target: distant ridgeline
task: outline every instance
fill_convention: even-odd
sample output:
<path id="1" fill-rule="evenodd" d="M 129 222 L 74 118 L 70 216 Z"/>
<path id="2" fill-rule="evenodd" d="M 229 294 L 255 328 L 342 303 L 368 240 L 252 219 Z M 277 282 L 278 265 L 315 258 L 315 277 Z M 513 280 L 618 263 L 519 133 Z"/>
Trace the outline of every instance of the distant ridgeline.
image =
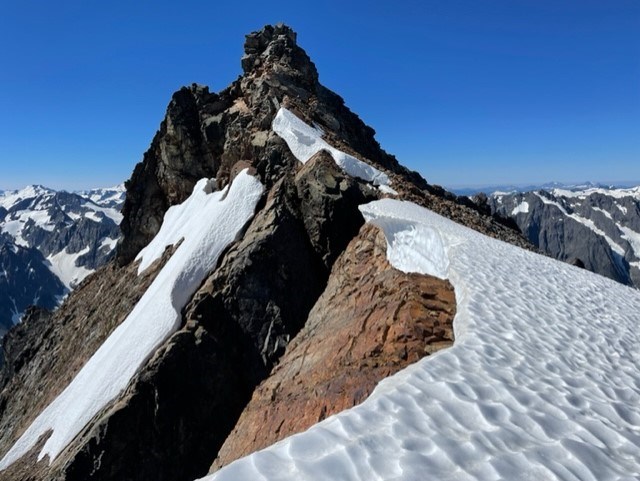
<path id="1" fill-rule="evenodd" d="M 48 309 L 54 309 L 66 294 L 98 267 L 105 263 L 112 255 L 119 236 L 120 210 L 124 200 L 125 191 L 123 186 L 72 193 L 52 190 L 41 186 L 30 186 L 22 190 L 0 192 L 0 337 L 13 325 L 18 322 L 27 307 L 33 305 Z"/>
<path id="2" fill-rule="evenodd" d="M 622 188 L 589 187 L 585 188 L 563 188 L 543 189 L 524 192 L 494 192 L 487 198 L 480 195 L 473 198 L 479 203 L 491 209 L 492 213 L 513 219 L 524 235 L 544 252 L 558 259 L 572 263 L 630 286 L 640 287 L 640 187 Z"/>

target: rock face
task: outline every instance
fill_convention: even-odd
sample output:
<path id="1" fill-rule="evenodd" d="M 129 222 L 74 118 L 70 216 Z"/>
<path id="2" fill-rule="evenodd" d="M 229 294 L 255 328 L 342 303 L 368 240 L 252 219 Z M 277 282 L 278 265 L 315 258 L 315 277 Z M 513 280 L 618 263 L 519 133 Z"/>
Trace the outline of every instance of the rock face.
<path id="1" fill-rule="evenodd" d="M 640 193 L 638 189 L 617 189 L 592 188 L 585 190 L 572 190 L 558 189 L 506 194 L 495 194 L 489 197 L 487 203 L 494 213 L 513 219 L 525 236 L 542 251 L 557 259 L 578 265 L 627 285 L 640 286 Z"/>
<path id="2" fill-rule="evenodd" d="M 23 247 L 15 244 L 11 238 L 0 233 L 0 339 L 13 324 L 17 324 L 27 306 L 37 303 L 41 308 L 52 309 L 58 305 L 58 297 L 64 290 L 64 285 L 46 266 L 46 260 L 38 249 Z M 2 360 L 0 354 L 0 365 Z"/>
<path id="3" fill-rule="evenodd" d="M 234 460 L 307 428 L 326 417 L 362 402 L 371 392 L 379 381 L 427 355 L 453 343 L 452 323 L 455 312 L 455 299 L 451 285 L 446 281 L 416 274 L 405 274 L 391 267 L 386 259 L 386 243 L 383 235 L 373 226 L 365 225 L 335 263 L 326 288 L 311 311 L 303 329 L 289 345 L 285 354 L 268 378 L 258 386 L 233 431 L 226 440 L 212 468 L 216 470 Z"/>
<path id="4" fill-rule="evenodd" d="M 302 165 L 271 127 L 279 108 L 286 107 L 303 121 L 322 130 L 328 143 L 385 172 L 402 198 L 413 200 L 497 238 L 529 245 L 519 234 L 480 212 L 472 203 L 456 198 L 399 165 L 395 158 L 384 152 L 374 138 L 374 132 L 344 105 L 342 98 L 320 85 L 315 65 L 297 44 L 293 30 L 280 24 L 247 35 L 242 76 L 217 95 L 196 84 L 175 93 L 158 132 L 128 182 L 121 241 L 115 261 L 80 286 L 48 322 L 50 328 L 39 339 L 22 344 L 9 335 L 7 349 L 12 354 L 3 375 L 6 380 L 0 412 L 0 456 L 7 452 L 21 431 L 76 373 L 80 365 L 129 311 L 154 273 L 135 277 L 136 255 L 157 234 L 167 208 L 184 200 L 200 177 L 215 177 L 218 188 L 226 186 L 245 167 L 267 188 L 254 216 L 183 309 L 181 327 L 159 347 L 121 395 L 94 418 L 51 465 L 35 462 L 37 447 L 0 474 L 0 480 L 191 480 L 206 473 L 249 402 L 249 407 L 235 433 L 268 414 L 265 394 L 273 384 L 267 380 L 251 399 L 256 387 L 272 374 L 282 381 L 274 394 L 281 403 L 268 412 L 281 417 L 288 394 L 294 398 L 302 422 L 269 427 L 280 436 L 363 399 L 379 379 L 452 340 L 453 292 L 443 281 L 393 271 L 383 258 L 384 244 L 374 229 L 364 226 L 357 206 L 386 194 L 365 181 L 350 177 L 323 151 Z M 229 449 L 247 452 L 278 436 L 235 435 L 219 462 L 231 460 Z M 301 359 L 327 400 L 310 397 L 299 389 Z M 318 356 L 314 362 L 302 355 L 308 345 Z M 340 348 L 341 355 L 332 360 L 331 351 Z M 68 357 L 81 344 L 78 357 Z"/>

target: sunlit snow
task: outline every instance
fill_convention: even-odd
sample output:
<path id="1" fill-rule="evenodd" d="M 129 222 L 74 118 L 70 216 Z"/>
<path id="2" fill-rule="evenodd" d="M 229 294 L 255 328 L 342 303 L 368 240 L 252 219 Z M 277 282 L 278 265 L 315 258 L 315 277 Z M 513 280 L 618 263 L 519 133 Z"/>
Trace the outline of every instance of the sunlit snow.
<path id="1" fill-rule="evenodd" d="M 380 383 L 365 403 L 332 417 L 301 433 L 234 463 L 204 480 L 231 481 L 254 479 L 287 481 L 334 480 L 566 480 L 594 481 L 638 479 L 640 467 L 640 292 L 605 278 L 482 235 L 411 203 L 387 199 L 361 206 L 366 220 L 382 227 L 387 239 L 387 256 L 398 269 L 448 277 L 455 288 L 457 312 L 454 322 L 456 340 L 453 347 L 428 357 Z"/>
<path id="2" fill-rule="evenodd" d="M 77 261 L 80 257 L 86 254 L 90 251 L 90 246 L 76 253 L 69 254 L 66 248 L 54 255 L 50 255 L 46 259 L 49 263 L 47 267 L 60 279 L 67 289 L 71 290 L 75 287 L 90 274 L 95 271 L 82 266 L 78 266 Z"/>
<path id="3" fill-rule="evenodd" d="M 236 177 L 227 192 L 203 193 L 209 183 L 205 178 L 194 187 L 193 197 L 203 197 L 203 202 L 194 203 L 189 215 L 176 220 L 188 223 L 181 231 L 186 237 L 126 319 L 118 326 L 67 387 L 36 419 L 0 462 L 0 470 L 4 469 L 29 451 L 41 436 L 52 430 L 37 459 L 41 459 L 47 455 L 53 460 L 80 431 L 92 417 L 123 391 L 135 373 L 161 344 L 180 324 L 180 312 L 190 297 L 217 262 L 219 256 L 253 215 L 257 203 L 263 192 L 263 185 L 245 170 Z"/>
<path id="4" fill-rule="evenodd" d="M 640 200 L 640 186 L 629 188 L 614 188 L 610 189 L 598 187 L 581 190 L 553 189 L 552 193 L 556 196 L 580 198 L 585 198 L 593 194 L 600 194 L 616 198 L 632 197 Z"/>
<path id="5" fill-rule="evenodd" d="M 511 213 L 511 215 L 516 215 L 519 213 L 528 213 L 529 211 L 529 205 L 527 201 L 523 201 L 515 207 L 514 208 Z"/>
<path id="6" fill-rule="evenodd" d="M 390 186 L 391 182 L 387 175 L 369 164 L 339 150 L 330 145 L 322 138 L 323 132 L 318 128 L 308 125 L 287 109 L 280 108 L 272 124 L 273 131 L 285 140 L 293 154 L 300 162 L 305 163 L 316 154 L 322 150 L 328 151 L 336 163 L 340 167 L 348 174 L 380 186 L 386 186 L 384 193 L 397 194 Z"/>

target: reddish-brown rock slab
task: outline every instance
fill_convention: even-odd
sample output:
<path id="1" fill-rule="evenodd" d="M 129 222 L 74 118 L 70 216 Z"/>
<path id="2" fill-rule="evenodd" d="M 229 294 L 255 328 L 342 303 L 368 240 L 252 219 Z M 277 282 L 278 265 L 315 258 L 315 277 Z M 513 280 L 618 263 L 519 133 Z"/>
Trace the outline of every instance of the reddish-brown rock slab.
<path id="1" fill-rule="evenodd" d="M 366 224 L 335 263 L 326 289 L 312 310 L 304 328 L 289 345 L 285 354 L 268 379 L 260 384 L 212 466 L 212 471 L 288 436 L 306 429 L 326 417 L 358 404 L 367 398 L 379 381 L 428 355 L 453 343 L 452 321 L 455 314 L 455 298 L 453 288 L 447 281 L 418 274 L 405 274 L 391 267 L 386 258 L 386 243 L 383 235 L 376 227 Z"/>

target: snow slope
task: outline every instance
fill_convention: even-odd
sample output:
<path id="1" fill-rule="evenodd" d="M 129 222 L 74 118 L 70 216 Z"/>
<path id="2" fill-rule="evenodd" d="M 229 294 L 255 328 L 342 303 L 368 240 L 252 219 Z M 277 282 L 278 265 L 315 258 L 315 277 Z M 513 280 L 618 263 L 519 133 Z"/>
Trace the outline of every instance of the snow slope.
<path id="1" fill-rule="evenodd" d="M 223 191 L 211 193 L 207 178 L 198 182 L 190 199 L 197 198 L 198 202 L 185 201 L 193 208 L 184 217 L 164 219 L 160 234 L 175 227 L 171 222 L 184 222 L 184 240 L 129 315 L 96 352 L 68 386 L 38 417 L 0 462 L 0 470 L 4 469 L 31 449 L 41 435 L 53 430 L 37 459 L 48 455 L 52 461 L 81 430 L 91 418 L 122 392 L 137 371 L 159 346 L 180 324 L 180 312 L 194 291 L 201 283 L 210 270 L 214 268 L 220 254 L 235 238 L 238 233 L 254 214 L 255 207 L 263 192 L 263 187 L 257 179 L 247 174 L 246 169 L 237 176 L 231 186 Z"/>
<path id="2" fill-rule="evenodd" d="M 388 242 L 387 257 L 398 269 L 449 278 L 455 288 L 458 309 L 454 323 L 456 339 L 454 347 L 439 352 L 382 381 L 365 403 L 328 419 L 306 431 L 238 461 L 204 479 L 208 481 L 265 480 L 488 480 L 569 480 L 592 481 L 639 479 L 640 471 L 640 292 L 589 272 L 489 238 L 411 203 L 387 199 L 361 206 L 365 218 L 383 229 Z"/>
<path id="3" fill-rule="evenodd" d="M 398 194 L 391 187 L 391 182 L 387 175 L 369 164 L 358 159 L 335 148 L 322 139 L 323 132 L 319 129 L 308 125 L 288 110 L 281 107 L 273 121 L 272 127 L 275 133 L 285 140 L 288 146 L 294 155 L 300 162 L 305 163 L 321 150 L 326 150 L 333 158 L 337 165 L 350 175 L 372 183 L 378 186 L 382 192 L 390 194 Z"/>
<path id="4" fill-rule="evenodd" d="M 91 251 L 88 245 L 85 249 L 73 254 L 68 253 L 66 248 L 54 255 L 51 255 L 46 258 L 49 264 L 48 266 L 52 273 L 58 277 L 64 285 L 66 289 L 71 290 L 75 287 L 90 274 L 95 270 L 89 269 L 83 266 L 78 266 L 77 259 Z"/>

